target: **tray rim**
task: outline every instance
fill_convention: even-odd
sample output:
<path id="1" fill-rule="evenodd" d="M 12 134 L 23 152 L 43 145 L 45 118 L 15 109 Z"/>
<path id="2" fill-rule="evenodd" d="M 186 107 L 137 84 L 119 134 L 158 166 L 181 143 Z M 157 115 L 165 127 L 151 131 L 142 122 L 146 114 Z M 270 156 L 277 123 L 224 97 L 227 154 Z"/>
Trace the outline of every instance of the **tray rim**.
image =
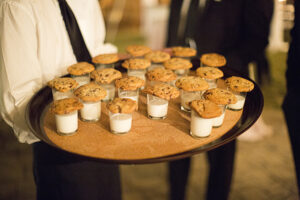
<path id="1" fill-rule="evenodd" d="M 51 146 L 75 155 L 86 157 L 86 158 L 103 162 L 119 164 L 146 164 L 163 162 L 186 158 L 191 156 L 217 148 L 230 142 L 250 128 L 257 120 L 261 114 L 263 109 L 264 104 L 264 100 L 263 95 L 258 85 L 252 80 L 247 77 L 243 76 L 232 69 L 227 67 L 223 69 L 225 77 L 236 75 L 250 80 L 254 83 L 254 90 L 248 93 L 247 96 L 243 112 L 240 119 L 234 127 L 218 139 L 214 141 L 197 148 L 188 151 L 166 156 L 159 157 L 146 159 L 117 159 L 105 159 L 92 157 L 87 155 L 77 154 L 73 152 L 67 151 L 63 149 L 58 146 L 48 138 L 44 130 L 43 125 L 43 121 L 46 109 L 52 101 L 52 96 L 51 89 L 47 86 L 42 88 L 32 97 L 27 106 L 26 109 L 25 119 L 28 126 L 34 135 L 42 141 L 46 143 Z M 31 111 L 33 106 L 37 106 L 41 109 L 36 113 Z M 256 98 L 258 105 L 254 106 L 254 103 L 252 98 Z M 47 100 L 40 102 L 42 95 Z M 33 116 L 34 122 L 32 119 Z"/>

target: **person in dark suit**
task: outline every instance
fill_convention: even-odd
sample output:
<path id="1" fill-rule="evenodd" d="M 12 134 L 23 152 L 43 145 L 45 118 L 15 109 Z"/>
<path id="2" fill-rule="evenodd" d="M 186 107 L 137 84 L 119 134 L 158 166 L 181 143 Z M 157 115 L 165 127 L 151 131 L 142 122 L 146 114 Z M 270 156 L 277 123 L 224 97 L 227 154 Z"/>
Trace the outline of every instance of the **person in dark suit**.
<path id="1" fill-rule="evenodd" d="M 299 125 L 300 121 L 298 116 L 300 112 L 300 103 L 299 105 L 300 99 L 299 88 L 300 84 L 298 80 L 300 76 L 299 66 L 300 60 L 300 2 L 296 0 L 294 1 L 295 9 L 294 27 L 291 31 L 291 38 L 292 38 L 289 49 L 288 55 L 286 76 L 287 84 L 287 93 L 284 100 L 283 107 L 284 114 L 288 129 L 288 131 L 292 148 L 293 156 L 295 165 L 296 173 L 298 188 L 298 195 L 300 199 L 300 130 Z"/>
<path id="2" fill-rule="evenodd" d="M 167 46 L 169 47 L 178 45 L 196 48 L 198 56 L 204 53 L 219 53 L 224 55 L 227 60 L 227 66 L 239 72 L 244 76 L 248 76 L 248 63 L 253 61 L 264 52 L 267 45 L 270 28 L 270 24 L 273 12 L 273 0 L 187 0 L 172 0 L 170 7 L 169 25 L 167 39 Z M 236 147 L 236 142 L 235 140 L 223 146 L 208 152 L 208 160 L 210 165 L 209 178 L 207 186 L 206 199 L 211 200 L 217 200 L 228 199 L 230 188 L 234 165 L 234 158 Z M 184 199 L 186 186 L 190 167 L 190 158 L 169 162 L 170 199 Z M 189 9 L 184 11 L 185 7 Z"/>

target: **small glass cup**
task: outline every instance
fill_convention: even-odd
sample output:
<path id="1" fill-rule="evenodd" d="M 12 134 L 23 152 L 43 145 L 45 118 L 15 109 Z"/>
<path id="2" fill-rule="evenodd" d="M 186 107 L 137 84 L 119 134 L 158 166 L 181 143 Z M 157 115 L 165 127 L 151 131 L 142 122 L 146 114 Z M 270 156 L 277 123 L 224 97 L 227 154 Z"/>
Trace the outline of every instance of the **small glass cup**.
<path id="1" fill-rule="evenodd" d="M 178 77 L 187 76 L 189 72 L 189 69 L 176 69 L 178 70 L 174 70 L 174 72 Z"/>
<path id="2" fill-rule="evenodd" d="M 73 89 L 70 90 L 66 92 L 61 92 L 57 90 L 54 88 L 52 88 L 53 101 L 54 100 L 56 100 L 68 98 L 72 98 L 74 96 L 73 93 Z"/>
<path id="3" fill-rule="evenodd" d="M 82 101 L 83 105 L 83 107 L 84 108 L 80 109 L 80 118 L 82 121 L 89 122 L 95 122 L 99 120 L 101 115 L 101 101 L 93 102 L 86 102 Z"/>
<path id="4" fill-rule="evenodd" d="M 118 97 L 122 98 L 126 98 L 134 100 L 137 104 L 138 106 L 139 96 L 139 89 L 133 90 L 125 90 L 118 88 Z"/>
<path id="5" fill-rule="evenodd" d="M 124 134 L 129 132 L 131 128 L 132 124 L 132 114 L 117 113 L 113 113 L 109 111 L 110 127 L 111 132 L 117 134 Z"/>
<path id="6" fill-rule="evenodd" d="M 209 87 L 208 89 L 218 88 L 217 87 L 217 79 L 203 79 L 208 83 Z"/>
<path id="7" fill-rule="evenodd" d="M 70 113 L 61 115 L 57 114 L 55 114 L 55 118 L 57 133 L 61 135 L 71 135 L 75 133 L 77 131 L 78 127 L 78 112 L 77 110 Z"/>
<path id="8" fill-rule="evenodd" d="M 96 70 L 100 69 L 109 68 L 114 68 L 115 67 L 115 63 L 106 64 L 96 63 L 95 62 L 95 66 Z"/>
<path id="9" fill-rule="evenodd" d="M 127 69 L 127 72 L 128 76 L 134 76 L 140 78 L 145 81 L 146 81 L 145 72 L 146 74 L 146 69 Z"/>
<path id="10" fill-rule="evenodd" d="M 168 107 L 168 101 L 164 99 L 148 94 L 147 95 L 147 106 L 148 118 L 153 119 L 165 119 L 167 115 Z"/>
<path id="11" fill-rule="evenodd" d="M 227 108 L 230 110 L 237 111 L 242 110 L 244 106 L 246 98 L 247 92 L 240 92 L 232 91 L 231 89 L 232 94 L 233 92 L 237 98 L 237 103 L 233 104 L 228 104 Z"/>
<path id="12" fill-rule="evenodd" d="M 210 134 L 212 130 L 213 124 L 213 119 L 208 119 L 200 117 L 194 110 L 192 110 L 191 115 L 190 131 L 190 135 L 197 138 L 208 137 Z"/>
<path id="13" fill-rule="evenodd" d="M 83 85 L 90 83 L 90 73 L 86 73 L 88 74 L 78 75 L 71 75 L 71 76 L 78 84 L 77 88 Z"/>
<path id="14" fill-rule="evenodd" d="M 190 101 L 197 100 L 202 98 L 202 91 L 192 91 L 192 92 L 190 91 L 180 90 L 181 94 L 180 97 L 181 95 L 181 110 L 188 112 L 192 111 L 191 110 L 190 106 L 188 105 Z"/>
<path id="15" fill-rule="evenodd" d="M 217 128 L 222 126 L 224 120 L 226 108 L 228 106 L 224 105 L 219 105 L 220 109 L 221 107 L 222 113 L 219 117 L 213 118 L 213 128 Z"/>
<path id="16" fill-rule="evenodd" d="M 115 86 L 113 82 L 109 84 L 101 84 L 101 86 L 105 89 L 106 89 L 107 94 L 105 98 L 101 100 L 104 102 L 110 101 L 114 99 L 115 95 Z"/>
<path id="17" fill-rule="evenodd" d="M 168 83 L 171 84 L 169 85 L 176 87 L 176 83 L 175 85 L 177 79 L 179 78 L 176 79 Z"/>
<path id="18" fill-rule="evenodd" d="M 207 65 L 200 61 L 200 67 L 214 67 L 212 66 Z"/>
<path id="19" fill-rule="evenodd" d="M 160 67 L 164 67 L 164 65 L 160 63 L 152 63 L 150 67 L 147 68 L 147 71 L 150 71 L 156 68 Z"/>

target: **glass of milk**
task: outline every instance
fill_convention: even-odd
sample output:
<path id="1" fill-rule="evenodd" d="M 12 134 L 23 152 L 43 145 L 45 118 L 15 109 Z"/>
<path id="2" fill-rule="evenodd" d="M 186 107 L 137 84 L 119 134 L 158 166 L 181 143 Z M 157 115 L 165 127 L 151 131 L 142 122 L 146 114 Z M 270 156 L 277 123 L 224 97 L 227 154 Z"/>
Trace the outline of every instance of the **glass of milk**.
<path id="1" fill-rule="evenodd" d="M 194 137 L 208 137 L 210 134 L 212 130 L 213 124 L 213 118 L 211 118 L 209 119 L 200 117 L 196 111 L 192 110 L 191 115 L 190 131 L 190 135 Z"/>
<path id="2" fill-rule="evenodd" d="M 153 63 L 150 65 L 151 66 L 147 68 L 147 71 L 150 71 L 156 68 L 161 67 L 165 67 L 160 63 Z"/>
<path id="3" fill-rule="evenodd" d="M 80 109 L 80 116 L 79 116 L 82 121 L 89 122 L 95 122 L 99 120 L 101 115 L 101 101 L 93 102 L 89 102 L 81 101 L 83 105 L 83 107 L 84 108 Z"/>
<path id="4" fill-rule="evenodd" d="M 191 111 L 191 109 L 189 105 L 189 101 L 190 102 L 194 100 L 197 100 L 202 98 L 202 91 L 186 91 L 181 89 L 180 91 L 181 95 L 180 94 L 181 98 L 181 110 L 189 112 Z"/>
<path id="5" fill-rule="evenodd" d="M 213 67 L 208 65 L 207 65 L 202 62 L 201 61 L 200 59 L 200 67 Z"/>
<path id="6" fill-rule="evenodd" d="M 95 63 L 95 67 L 97 71 L 99 69 L 110 68 L 114 68 L 115 67 L 115 63 L 104 64 L 100 63 Z"/>
<path id="7" fill-rule="evenodd" d="M 77 110 L 70 113 L 66 114 L 59 115 L 61 114 L 55 114 L 55 120 L 56 124 L 57 132 L 58 133 L 62 135 L 71 135 L 73 134 L 77 131 L 78 127 L 78 112 Z"/>
<path id="8" fill-rule="evenodd" d="M 105 89 L 106 89 L 107 94 L 105 98 L 101 100 L 104 102 L 110 101 L 114 99 L 115 95 L 115 86 L 113 82 L 112 83 L 106 84 L 101 84 L 101 86 Z"/>
<path id="9" fill-rule="evenodd" d="M 226 109 L 227 105 L 218 105 L 221 109 L 222 110 L 222 114 L 221 115 L 217 117 L 212 119 L 213 121 L 213 128 L 217 128 L 222 126 L 224 120 L 225 114 Z"/>
<path id="10" fill-rule="evenodd" d="M 174 70 L 174 72 L 178 77 L 187 76 L 189 72 L 189 69 L 176 69 L 178 70 Z"/>
<path id="11" fill-rule="evenodd" d="M 237 102 L 234 104 L 228 104 L 227 108 L 234 111 L 238 111 L 243 109 L 247 93 L 248 92 L 240 92 L 232 91 L 231 89 L 232 94 L 233 92 L 237 98 Z"/>
<path id="12" fill-rule="evenodd" d="M 146 81 L 145 72 L 146 74 L 146 69 L 127 69 L 127 72 L 128 76 L 134 76 L 139 78 L 145 81 Z"/>
<path id="13" fill-rule="evenodd" d="M 164 99 L 148 94 L 147 95 L 147 106 L 148 118 L 153 119 L 165 119 L 167 115 L 168 107 L 168 101 Z"/>
<path id="14" fill-rule="evenodd" d="M 135 101 L 136 101 L 136 102 L 138 106 L 139 94 L 139 89 L 133 90 L 124 90 L 120 88 L 118 88 L 118 97 L 122 98 L 126 98 L 131 99 Z"/>
<path id="15" fill-rule="evenodd" d="M 203 79 L 208 83 L 209 87 L 208 89 L 218 88 L 217 87 L 217 79 Z"/>
<path id="16" fill-rule="evenodd" d="M 65 92 L 61 92 L 57 90 L 54 88 L 52 88 L 52 90 L 53 100 L 57 100 L 62 99 L 69 98 L 73 97 L 73 91 L 75 90 L 71 89 L 69 91 Z"/>
<path id="17" fill-rule="evenodd" d="M 111 132 L 117 134 L 124 134 L 130 131 L 132 124 L 132 114 L 118 113 L 113 113 L 109 111 L 110 127 Z"/>
<path id="18" fill-rule="evenodd" d="M 78 75 L 71 75 L 71 76 L 78 84 L 77 88 L 83 85 L 90 83 L 90 73 L 86 73 L 88 74 Z"/>

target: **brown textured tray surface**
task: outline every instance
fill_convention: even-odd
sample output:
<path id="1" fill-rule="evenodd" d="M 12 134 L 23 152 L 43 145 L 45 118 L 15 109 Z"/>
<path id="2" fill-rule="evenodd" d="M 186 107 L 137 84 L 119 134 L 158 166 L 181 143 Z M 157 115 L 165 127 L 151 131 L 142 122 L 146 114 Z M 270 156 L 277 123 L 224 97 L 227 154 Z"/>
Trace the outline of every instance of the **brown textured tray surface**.
<path id="1" fill-rule="evenodd" d="M 227 110 L 225 115 L 224 124 L 219 128 L 214 128 L 210 136 L 205 138 L 198 139 L 194 138 L 189 135 L 190 123 L 190 117 L 188 113 L 180 110 L 180 99 L 169 102 L 168 117 L 163 120 L 152 120 L 147 117 L 146 97 L 140 94 L 139 111 L 133 114 L 132 130 L 128 133 L 123 135 L 116 135 L 109 132 L 109 122 L 108 113 L 104 103 L 102 103 L 102 112 L 100 121 L 93 123 L 83 122 L 79 120 L 77 133 L 71 136 L 61 136 L 56 133 L 54 115 L 47 111 L 44 120 L 44 130 L 49 139 L 60 148 L 70 152 L 91 157 L 112 160 L 131 160 L 148 159 L 172 155 L 195 149 L 218 139 L 232 128 L 238 121 L 242 115 L 242 111 L 233 111 Z"/>

